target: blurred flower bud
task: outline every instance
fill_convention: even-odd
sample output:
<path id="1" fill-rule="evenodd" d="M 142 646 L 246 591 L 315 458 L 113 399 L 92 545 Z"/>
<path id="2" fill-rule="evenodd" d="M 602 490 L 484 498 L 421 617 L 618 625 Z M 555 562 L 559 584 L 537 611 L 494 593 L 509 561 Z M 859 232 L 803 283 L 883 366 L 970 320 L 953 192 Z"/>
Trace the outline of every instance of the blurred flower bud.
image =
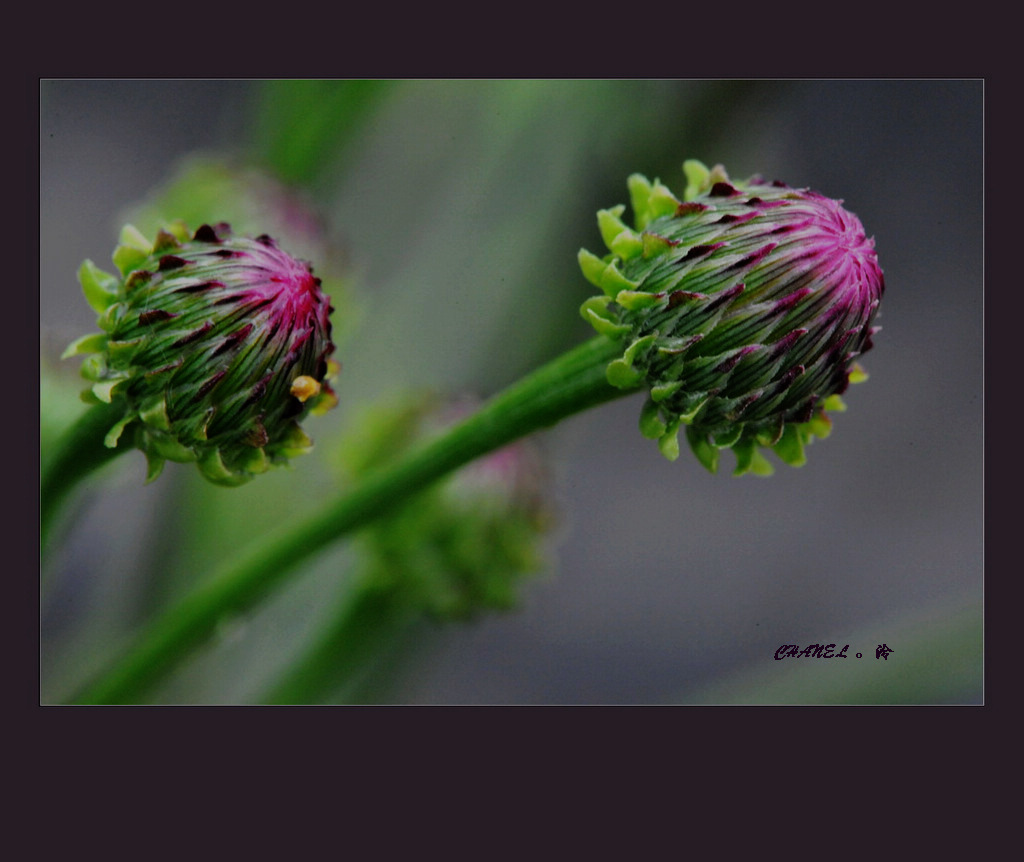
<path id="1" fill-rule="evenodd" d="M 366 566 L 380 586 L 393 592 L 394 600 L 415 608 L 433 619 L 466 619 L 485 611 L 510 609 L 518 603 L 522 582 L 546 567 L 545 538 L 557 520 L 549 492 L 550 480 L 540 453 L 530 441 L 523 439 L 471 462 L 441 482 L 415 494 L 393 512 L 363 532 L 360 538 Z M 410 395 L 367 409 L 338 447 L 347 482 L 380 469 L 423 441 L 447 431 L 453 424 L 472 413 L 479 404 L 471 399 L 439 403 L 431 396 Z"/>
<path id="2" fill-rule="evenodd" d="M 697 161 L 683 165 L 689 183 L 682 201 L 659 182 L 634 174 L 628 182 L 636 222 L 632 229 L 621 220 L 624 206 L 598 212 L 598 225 L 610 253 L 602 258 L 583 250 L 578 257 L 585 276 L 604 293 L 586 301 L 580 311 L 598 332 L 623 342 L 623 355 L 608 366 L 608 380 L 626 390 L 642 386 L 650 391 L 641 413 L 640 428 L 671 461 L 679 455 L 678 432 L 683 426 L 694 455 L 714 473 L 720 448 L 733 448 L 737 457 L 736 473 L 771 473 L 771 466 L 757 448 L 770 447 L 786 464 L 803 464 L 805 444 L 831 430 L 826 410 L 845 409 L 839 397 L 849 383 L 867 378 L 853 360 L 871 347 L 872 325 L 885 286 L 876 253 L 859 220 L 837 202 L 808 189 L 796 189 L 755 177 L 744 183 L 732 182 L 720 166 L 710 170 Z"/>
<path id="3" fill-rule="evenodd" d="M 81 374 L 93 384 L 84 396 L 89 400 L 124 404 L 124 417 L 108 432 L 105 443 L 113 448 L 123 434 L 133 434 L 135 445 L 147 455 L 150 481 L 160 473 L 165 460 L 196 463 L 205 477 L 221 485 L 238 485 L 312 446 L 297 422 L 310 412 L 322 412 L 337 402 L 327 380 L 334 369 L 329 300 L 309 265 L 290 256 L 265 234 L 254 239 L 234 236 L 227 224 L 203 225 L 191 236 L 181 224 L 160 231 L 152 243 L 131 226 L 125 227 L 113 258 L 121 277 L 104 272 L 86 260 L 78 274 L 86 298 L 97 314 L 101 332 L 80 338 L 66 349 L 64 356 L 86 353 Z"/>

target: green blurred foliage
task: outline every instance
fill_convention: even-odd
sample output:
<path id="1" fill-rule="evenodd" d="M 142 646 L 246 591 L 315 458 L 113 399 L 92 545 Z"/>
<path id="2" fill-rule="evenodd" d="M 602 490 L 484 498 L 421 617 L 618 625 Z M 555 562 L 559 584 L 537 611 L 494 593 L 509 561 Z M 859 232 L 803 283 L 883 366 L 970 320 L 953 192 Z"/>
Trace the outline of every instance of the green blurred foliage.
<path id="1" fill-rule="evenodd" d="M 394 86 L 393 82 L 380 80 L 277 80 L 264 83 L 254 115 L 252 149 L 259 163 L 267 166 L 283 181 L 299 186 L 310 184 L 326 169 L 338 169 L 347 143 L 356 136 L 382 100 L 386 98 Z"/>

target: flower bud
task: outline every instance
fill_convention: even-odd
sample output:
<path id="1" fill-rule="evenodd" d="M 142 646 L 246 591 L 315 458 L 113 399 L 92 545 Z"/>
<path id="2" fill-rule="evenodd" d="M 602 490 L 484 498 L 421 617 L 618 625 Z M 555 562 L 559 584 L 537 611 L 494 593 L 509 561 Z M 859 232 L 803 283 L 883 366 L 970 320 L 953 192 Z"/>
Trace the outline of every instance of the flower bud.
<path id="1" fill-rule="evenodd" d="M 106 435 L 105 445 L 113 447 L 128 432 L 149 460 L 148 481 L 157 477 L 165 461 L 196 462 L 202 474 L 219 485 L 238 485 L 312 447 L 298 423 L 307 413 L 324 411 L 337 402 L 327 380 L 333 369 L 329 299 L 308 264 L 290 257 L 267 235 L 251 238 L 233 236 L 227 224 L 203 225 L 192 236 L 180 225 L 162 229 L 152 243 L 131 226 L 125 227 L 113 258 L 121 277 L 104 272 L 87 260 L 78 272 L 85 297 L 97 313 L 101 332 L 78 339 L 65 352 L 64 357 L 88 352 L 81 374 L 92 383 L 85 400 L 124 404 L 124 416 Z"/>
<path id="2" fill-rule="evenodd" d="M 626 390 L 643 386 L 650 392 L 641 413 L 640 428 L 671 461 L 678 457 L 678 432 L 682 427 L 695 456 L 714 473 L 720 448 L 733 448 L 737 457 L 736 473 L 770 474 L 772 467 L 758 449 L 769 446 L 786 464 L 802 465 L 805 445 L 814 437 L 827 437 L 831 423 L 825 411 L 845 409 L 839 397 L 849 383 L 867 378 L 853 360 L 871 347 L 872 325 L 885 285 L 872 240 L 867 238 L 859 220 L 835 201 L 808 189 L 796 189 L 755 177 L 743 183 L 732 182 L 720 166 L 710 170 L 696 160 L 683 165 L 689 182 L 682 201 L 659 182 L 635 174 L 628 181 L 635 221 L 632 229 L 621 220 L 624 206 L 598 212 L 598 224 L 610 254 L 600 258 L 582 249 L 578 258 L 585 276 L 604 293 L 586 301 L 580 311 L 598 332 L 623 342 L 623 354 L 606 369 L 609 382 Z"/>
<path id="3" fill-rule="evenodd" d="M 546 537 L 558 520 L 550 495 L 550 477 L 541 451 L 529 439 L 520 439 L 463 466 L 441 482 L 418 492 L 359 536 L 368 574 L 401 605 L 415 608 L 434 620 L 468 619 L 485 612 L 506 610 L 517 607 L 525 581 L 547 567 Z M 476 399 L 440 400 L 429 394 L 413 393 L 376 404 L 357 416 L 343 440 L 338 441 L 338 456 L 346 483 L 354 483 L 400 459 L 415 446 L 442 435 L 480 406 Z"/>

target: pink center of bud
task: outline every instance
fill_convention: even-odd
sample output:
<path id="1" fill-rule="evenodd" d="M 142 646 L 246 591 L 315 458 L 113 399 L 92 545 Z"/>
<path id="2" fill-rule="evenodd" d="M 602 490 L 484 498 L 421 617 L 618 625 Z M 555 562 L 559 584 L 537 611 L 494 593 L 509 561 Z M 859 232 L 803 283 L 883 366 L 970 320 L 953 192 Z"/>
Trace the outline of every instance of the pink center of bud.
<path id="1" fill-rule="evenodd" d="M 267 317 L 276 331 L 287 332 L 295 339 L 291 349 L 297 349 L 319 326 L 326 331 L 329 311 L 327 300 L 319 288 L 319 280 L 313 275 L 308 266 L 271 245 L 258 245 L 250 248 L 247 253 L 249 259 L 245 268 L 245 301 L 261 304 Z"/>
<path id="2" fill-rule="evenodd" d="M 851 307 L 868 308 L 881 298 L 883 287 L 883 278 L 878 263 L 873 240 L 867 237 L 858 218 L 835 201 L 815 194 L 811 200 L 815 205 L 815 216 L 810 234 L 804 242 L 825 271 L 834 288 L 836 298 Z"/>

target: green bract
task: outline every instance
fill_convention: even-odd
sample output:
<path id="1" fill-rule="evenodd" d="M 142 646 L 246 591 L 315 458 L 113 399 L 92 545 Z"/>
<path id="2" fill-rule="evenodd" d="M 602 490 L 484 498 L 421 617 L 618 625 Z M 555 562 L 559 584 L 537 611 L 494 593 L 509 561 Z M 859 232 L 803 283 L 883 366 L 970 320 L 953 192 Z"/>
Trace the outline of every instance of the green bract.
<path id="1" fill-rule="evenodd" d="M 152 243 L 131 226 L 125 227 L 112 259 L 121 274 L 112 275 L 85 261 L 78 276 L 86 299 L 98 315 L 99 332 L 76 340 L 63 355 L 90 354 L 82 365 L 82 375 L 93 383 L 83 398 L 124 406 L 123 418 L 108 432 L 104 443 L 111 448 L 127 433 L 148 458 L 148 481 L 158 476 L 165 461 L 196 462 L 204 476 L 221 485 L 238 485 L 310 448 L 311 442 L 297 423 L 309 412 L 327 410 L 336 400 L 327 380 L 333 368 L 329 299 L 308 264 L 288 256 L 270 237 L 234 237 L 227 224 L 203 225 L 192 235 L 180 224 L 161 230 Z"/>
<path id="2" fill-rule="evenodd" d="M 632 229 L 623 222 L 624 205 L 598 212 L 598 224 L 609 253 L 602 258 L 582 249 L 578 257 L 584 275 L 603 293 L 584 302 L 581 312 L 598 332 L 623 343 L 622 355 L 607 366 L 608 382 L 623 389 L 644 387 L 650 392 L 641 413 L 640 428 L 671 461 L 679 456 L 678 432 L 683 428 L 694 455 L 714 473 L 720 448 L 733 448 L 737 457 L 736 473 L 770 474 L 772 467 L 758 449 L 769 446 L 786 464 L 803 464 L 805 443 L 828 434 L 831 426 L 826 411 L 845 409 L 839 396 L 849 384 L 866 378 L 853 359 L 871 347 L 872 323 L 885 287 L 873 245 L 856 217 L 835 201 L 807 189 L 795 189 L 756 177 L 744 183 L 732 182 L 720 166 L 710 170 L 696 160 L 683 165 L 689 184 L 681 200 L 662 184 L 634 174 L 628 182 L 635 223 Z"/>

